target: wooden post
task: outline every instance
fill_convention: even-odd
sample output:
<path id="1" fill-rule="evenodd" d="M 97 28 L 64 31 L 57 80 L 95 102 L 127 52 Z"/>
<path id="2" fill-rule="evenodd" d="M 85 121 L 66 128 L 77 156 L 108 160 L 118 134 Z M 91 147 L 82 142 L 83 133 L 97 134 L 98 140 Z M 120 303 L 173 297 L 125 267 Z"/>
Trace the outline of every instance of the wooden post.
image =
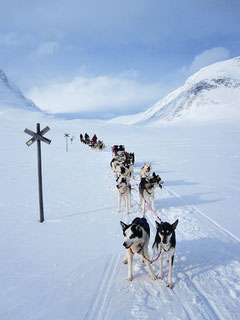
<path id="1" fill-rule="evenodd" d="M 38 166 L 38 179 L 39 195 L 39 199 L 40 217 L 40 221 L 41 223 L 44 222 L 44 216 L 43 201 L 43 197 L 42 180 L 42 170 L 41 153 L 41 140 L 37 139 L 37 148 Z M 40 134 L 40 123 L 37 123 L 37 134 Z"/>
<path id="2" fill-rule="evenodd" d="M 66 141 L 66 152 L 68 152 L 68 140 L 69 134 L 67 133 L 65 133 Z"/>
<path id="3" fill-rule="evenodd" d="M 37 123 L 36 128 L 36 133 L 26 128 L 24 132 L 28 134 L 33 137 L 28 141 L 26 142 L 27 146 L 31 146 L 36 140 L 37 142 L 37 152 L 38 172 L 38 179 L 39 197 L 40 217 L 40 223 L 44 222 L 44 217 L 43 202 L 42 173 L 41 153 L 41 141 L 50 144 L 51 142 L 52 141 L 42 136 L 50 130 L 50 128 L 49 127 L 45 127 L 41 132 L 40 129 L 40 123 Z"/>

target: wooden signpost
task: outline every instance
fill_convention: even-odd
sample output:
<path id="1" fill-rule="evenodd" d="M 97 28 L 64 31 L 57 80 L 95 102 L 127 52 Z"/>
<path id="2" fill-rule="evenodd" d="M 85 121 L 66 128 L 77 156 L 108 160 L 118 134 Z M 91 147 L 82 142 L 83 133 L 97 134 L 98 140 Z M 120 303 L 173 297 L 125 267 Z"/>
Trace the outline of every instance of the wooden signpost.
<path id="1" fill-rule="evenodd" d="M 44 220 L 43 199 L 42 182 L 42 173 L 41 154 L 41 141 L 50 144 L 51 142 L 52 141 L 42 136 L 50 130 L 51 129 L 47 126 L 42 130 L 40 130 L 40 123 L 37 123 L 36 130 L 38 132 L 34 132 L 28 129 L 26 129 L 23 131 L 33 137 L 28 141 L 26 142 L 27 146 L 31 146 L 36 140 L 37 142 L 37 148 L 38 168 L 38 179 L 39 193 L 39 197 L 40 217 L 41 224 Z"/>
<path id="2" fill-rule="evenodd" d="M 65 133 L 64 137 L 66 137 L 66 152 L 68 152 L 68 141 L 69 133 Z"/>

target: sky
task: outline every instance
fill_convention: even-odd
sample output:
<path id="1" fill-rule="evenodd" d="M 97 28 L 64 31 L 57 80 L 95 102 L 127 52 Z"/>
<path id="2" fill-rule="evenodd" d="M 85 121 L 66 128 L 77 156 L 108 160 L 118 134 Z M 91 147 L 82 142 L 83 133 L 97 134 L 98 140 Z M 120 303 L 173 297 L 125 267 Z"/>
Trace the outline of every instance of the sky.
<path id="1" fill-rule="evenodd" d="M 25 95 L 33 100 L 42 110 L 52 113 L 75 113 L 81 117 L 106 119 L 116 116 L 140 112 L 150 107 L 171 91 L 181 86 L 190 75 L 207 65 L 227 59 L 239 56 L 240 40 L 240 0 L 130 0 L 90 0 L 86 1 L 80 0 L 0 0 L 0 67 Z"/>

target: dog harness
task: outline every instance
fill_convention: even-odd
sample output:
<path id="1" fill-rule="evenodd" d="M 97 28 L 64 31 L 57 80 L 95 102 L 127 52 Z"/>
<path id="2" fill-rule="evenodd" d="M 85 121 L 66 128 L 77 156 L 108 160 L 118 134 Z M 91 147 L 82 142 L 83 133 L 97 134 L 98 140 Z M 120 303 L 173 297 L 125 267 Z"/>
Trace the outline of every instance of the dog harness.
<path id="1" fill-rule="evenodd" d="M 142 247 L 141 246 L 138 252 L 136 253 L 140 254 L 141 253 L 143 258 L 149 262 L 152 263 L 156 262 L 159 258 L 162 253 L 160 249 L 160 251 L 157 257 L 153 260 L 151 260 L 145 257 L 144 253 L 144 249 L 143 249 L 144 247 L 144 243 Z M 130 249 L 131 254 L 134 254 L 133 250 L 132 250 L 130 246 L 129 250 Z"/>

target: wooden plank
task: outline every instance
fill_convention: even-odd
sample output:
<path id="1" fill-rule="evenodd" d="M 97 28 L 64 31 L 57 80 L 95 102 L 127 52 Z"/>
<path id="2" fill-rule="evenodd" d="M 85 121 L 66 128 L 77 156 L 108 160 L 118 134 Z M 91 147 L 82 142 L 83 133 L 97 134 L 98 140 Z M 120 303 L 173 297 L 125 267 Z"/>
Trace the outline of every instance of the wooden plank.
<path id="1" fill-rule="evenodd" d="M 50 129 L 48 126 L 46 127 L 42 130 L 41 129 L 40 133 L 42 136 L 47 133 Z"/>
<path id="2" fill-rule="evenodd" d="M 26 142 L 27 146 L 30 146 L 38 139 L 35 137 L 31 138 L 30 140 Z"/>
<path id="3" fill-rule="evenodd" d="M 34 132 L 33 131 L 26 128 L 24 131 L 26 133 L 34 137 L 38 134 Z"/>
<path id="4" fill-rule="evenodd" d="M 52 143 L 50 142 L 52 141 L 44 137 L 41 136 L 43 135 L 37 134 L 36 136 L 37 140 L 39 140 L 48 144 Z"/>

